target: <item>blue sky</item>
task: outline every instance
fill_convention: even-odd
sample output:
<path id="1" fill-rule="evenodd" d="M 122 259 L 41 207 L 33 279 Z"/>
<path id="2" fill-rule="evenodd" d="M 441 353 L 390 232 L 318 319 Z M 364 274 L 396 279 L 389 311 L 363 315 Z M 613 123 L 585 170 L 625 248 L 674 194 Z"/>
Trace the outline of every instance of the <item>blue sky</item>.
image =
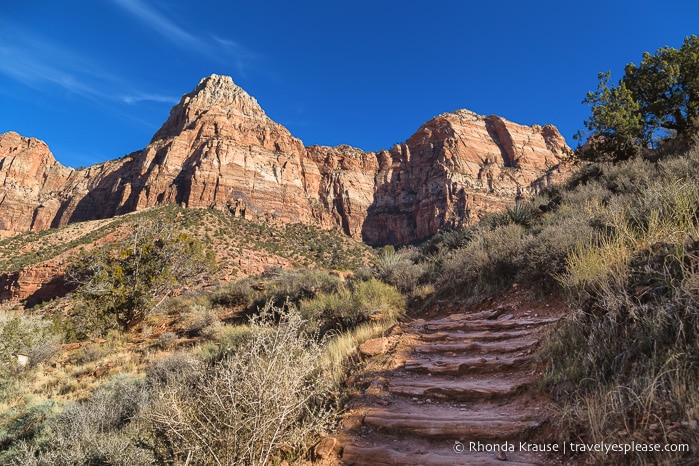
<path id="1" fill-rule="evenodd" d="M 228 75 L 257 99 L 270 117 L 284 125 L 306 144 L 349 144 L 367 150 L 387 148 L 408 138 L 421 124 L 437 114 L 465 107 L 481 114 L 497 114 L 518 123 L 555 123 L 572 146 L 572 135 L 581 128 L 590 110 L 580 103 L 588 90 L 596 88 L 598 72 L 611 70 L 616 81 L 627 62 L 639 62 L 642 53 L 667 45 L 679 48 L 685 36 L 699 33 L 699 2 L 693 0 L 641 1 L 465 1 L 289 1 L 77 0 L 3 0 L 0 15 L 0 132 L 14 131 L 46 141 L 59 161 L 69 166 L 90 165 L 144 148 L 182 94 L 191 91 L 202 77 L 215 73 Z"/>

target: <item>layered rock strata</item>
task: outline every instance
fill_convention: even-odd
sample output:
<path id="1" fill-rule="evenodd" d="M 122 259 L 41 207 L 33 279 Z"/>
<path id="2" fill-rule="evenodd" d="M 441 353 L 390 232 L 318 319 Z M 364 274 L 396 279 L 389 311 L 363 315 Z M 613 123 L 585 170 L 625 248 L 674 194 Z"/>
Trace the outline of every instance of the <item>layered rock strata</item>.
<path id="1" fill-rule="evenodd" d="M 371 244 L 403 244 L 424 239 L 445 228 L 478 219 L 483 213 L 498 210 L 566 175 L 570 150 L 555 126 L 521 126 L 496 116 L 481 116 L 466 110 L 442 114 L 425 123 L 409 140 L 386 151 L 366 152 L 344 145 L 333 147 L 305 146 L 284 127 L 270 119 L 251 96 L 234 84 L 230 77 L 214 75 L 203 79 L 192 93 L 185 94 L 147 147 L 122 158 L 75 171 L 58 163 L 43 142 L 13 133 L 0 134 L 0 235 L 6 236 L 26 231 L 36 231 L 77 221 L 105 218 L 162 204 L 176 203 L 190 207 L 212 207 L 229 210 L 235 215 L 278 222 L 306 222 L 343 230 L 346 234 Z"/>

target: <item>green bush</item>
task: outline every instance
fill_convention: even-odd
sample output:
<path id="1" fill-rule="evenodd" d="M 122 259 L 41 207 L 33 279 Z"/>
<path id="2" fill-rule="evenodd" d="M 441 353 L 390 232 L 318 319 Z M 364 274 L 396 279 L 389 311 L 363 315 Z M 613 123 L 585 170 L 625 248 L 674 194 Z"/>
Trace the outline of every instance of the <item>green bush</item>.
<path id="1" fill-rule="evenodd" d="M 78 299 L 74 310 L 70 315 L 78 336 L 101 334 L 117 326 L 125 330 L 140 322 L 171 293 L 174 288 L 185 280 L 193 280 L 207 273 L 214 266 L 210 251 L 206 251 L 198 240 L 182 232 L 177 232 L 172 226 L 161 223 L 142 223 L 126 240 L 85 254 L 67 270 L 67 276 L 79 287 L 75 294 Z"/>
<path id="2" fill-rule="evenodd" d="M 513 282 L 522 266 L 521 261 L 526 231 L 522 226 L 515 224 L 507 224 L 491 230 L 484 230 L 464 247 L 450 252 L 444 261 L 442 275 L 437 283 L 444 292 L 475 298 L 484 296 L 502 289 Z"/>
<path id="3" fill-rule="evenodd" d="M 403 311 L 405 304 L 405 299 L 395 287 L 372 278 L 367 281 L 359 281 L 354 283 L 348 288 L 342 288 L 332 293 L 320 293 L 315 297 L 301 302 L 300 309 L 303 316 L 309 321 L 308 328 L 311 333 L 318 331 L 321 337 L 331 330 L 346 330 L 354 328 L 359 324 L 371 320 L 395 320 Z"/>

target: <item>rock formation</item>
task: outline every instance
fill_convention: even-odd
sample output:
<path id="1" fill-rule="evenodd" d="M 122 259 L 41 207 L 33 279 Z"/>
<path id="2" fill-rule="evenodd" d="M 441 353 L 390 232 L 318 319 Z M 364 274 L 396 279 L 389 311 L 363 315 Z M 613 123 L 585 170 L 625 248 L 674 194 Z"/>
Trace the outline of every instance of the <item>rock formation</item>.
<path id="1" fill-rule="evenodd" d="M 44 229 L 78 221 L 104 218 L 165 203 L 177 203 L 190 207 L 211 207 L 229 210 L 235 215 L 278 222 L 306 222 L 339 229 L 370 244 L 403 244 L 429 237 L 441 229 L 478 219 L 484 212 L 496 210 L 513 203 L 516 197 L 529 195 L 567 172 L 565 162 L 570 150 L 555 126 L 520 126 L 496 116 L 484 117 L 465 110 L 439 115 L 423 125 L 409 140 L 387 151 L 366 152 L 344 145 L 333 147 L 305 146 L 285 128 L 270 119 L 251 96 L 234 84 L 230 77 L 214 75 L 203 79 L 191 94 L 185 94 L 147 147 L 122 158 L 76 171 L 58 164 L 43 142 L 9 133 L 0 136 L 0 236 Z"/>
<path id="2" fill-rule="evenodd" d="M 0 135 L 0 237 L 12 235 L 22 232 L 42 230 L 51 226 L 52 217 L 60 205 L 57 195 L 59 190 L 64 184 L 73 170 L 65 167 L 56 161 L 46 144 L 36 139 L 23 137 L 16 133 L 11 132 Z"/>

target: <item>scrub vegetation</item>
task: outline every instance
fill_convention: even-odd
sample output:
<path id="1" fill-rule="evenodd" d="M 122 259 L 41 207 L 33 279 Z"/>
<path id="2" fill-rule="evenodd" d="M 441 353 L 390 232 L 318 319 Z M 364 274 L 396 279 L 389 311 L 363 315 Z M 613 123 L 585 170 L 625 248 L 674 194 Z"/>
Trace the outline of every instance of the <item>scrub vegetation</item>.
<path id="1" fill-rule="evenodd" d="M 438 234 L 424 244 L 397 249 L 389 245 L 375 252 L 335 233 L 303 225 L 280 226 L 240 220 L 224 212 L 167 207 L 95 223 L 82 234 L 67 228 L 1 240 L 0 265 L 9 272 L 50 259 L 65 261 L 72 293 L 27 310 L 5 307 L 0 313 L 0 463 L 21 465 L 126 464 L 275 464 L 311 461 L 314 444 L 334 427 L 348 393 L 347 377 L 363 369 L 356 348 L 366 340 L 384 335 L 408 312 L 418 314 L 440 299 L 473 304 L 515 287 L 568 303 L 571 312 L 545 339 L 540 357 L 547 370 L 541 385 L 555 395 L 560 409 L 553 422 L 562 442 L 699 444 L 699 179 L 695 173 L 699 163 L 699 38 L 691 35 L 679 50 L 663 48 L 626 67 L 624 77 L 614 86 L 608 73 L 601 74 L 599 87 L 585 98 L 593 112 L 586 123 L 588 144 L 579 148 L 575 171 L 564 185 L 552 186 L 500 213 L 487 215 L 477 223 Z M 680 464 L 692 459 L 684 453 L 661 452 L 623 458 L 633 464 Z M 250 253 L 260 254 L 267 261 L 263 271 L 243 273 L 243 262 Z M 605 457 L 586 457 L 585 461 L 604 463 Z"/>

